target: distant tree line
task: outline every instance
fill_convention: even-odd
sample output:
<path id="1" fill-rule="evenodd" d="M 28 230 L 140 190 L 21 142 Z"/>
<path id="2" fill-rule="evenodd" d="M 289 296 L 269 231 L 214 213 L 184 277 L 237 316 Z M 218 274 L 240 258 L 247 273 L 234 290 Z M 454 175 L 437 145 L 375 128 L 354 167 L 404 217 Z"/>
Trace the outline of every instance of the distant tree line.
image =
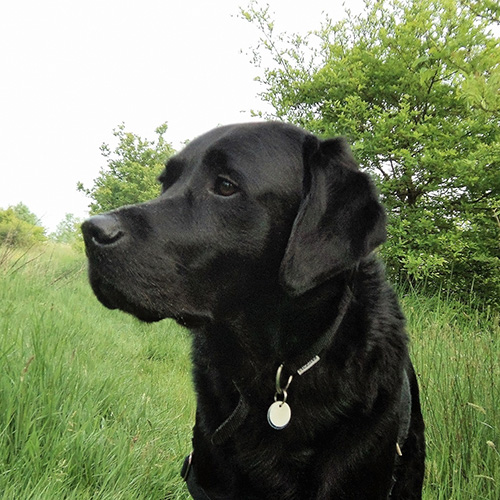
<path id="1" fill-rule="evenodd" d="M 21 202 L 14 206 L 7 207 L 6 209 L 0 209 L 0 245 L 11 247 L 28 247 L 51 240 L 59 243 L 72 244 L 80 239 L 80 225 L 82 221 L 72 214 L 66 214 L 64 218 L 58 225 L 53 233 L 48 234 L 40 220 L 25 204 Z"/>

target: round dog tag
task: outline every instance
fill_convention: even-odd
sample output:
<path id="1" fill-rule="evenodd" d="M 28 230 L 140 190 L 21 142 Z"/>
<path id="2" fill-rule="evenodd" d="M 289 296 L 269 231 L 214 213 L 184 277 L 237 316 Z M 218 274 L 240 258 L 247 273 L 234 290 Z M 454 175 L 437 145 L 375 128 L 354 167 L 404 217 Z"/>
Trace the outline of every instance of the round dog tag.
<path id="1" fill-rule="evenodd" d="M 289 406 L 286 402 L 282 401 L 275 401 L 269 408 L 267 416 L 269 425 L 276 430 L 280 430 L 286 427 L 289 423 L 291 419 L 291 410 Z"/>

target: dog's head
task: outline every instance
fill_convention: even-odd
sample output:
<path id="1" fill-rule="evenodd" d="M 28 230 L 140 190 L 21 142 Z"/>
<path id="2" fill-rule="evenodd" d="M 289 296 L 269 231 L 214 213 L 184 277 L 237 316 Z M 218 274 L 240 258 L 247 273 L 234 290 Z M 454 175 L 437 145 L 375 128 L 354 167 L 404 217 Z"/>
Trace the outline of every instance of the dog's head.
<path id="1" fill-rule="evenodd" d="M 257 302 L 260 297 L 280 293 L 295 296 L 304 294 L 356 264 L 385 239 L 385 218 L 370 179 L 358 169 L 346 143 L 341 138 L 323 141 L 295 127 L 279 123 L 260 123 L 219 127 L 192 141 L 181 152 L 170 159 L 160 177 L 162 192 L 157 199 L 92 217 L 82 225 L 89 262 L 90 281 L 97 296 L 106 307 L 119 308 L 149 322 L 170 317 L 189 324 L 218 319 Z"/>

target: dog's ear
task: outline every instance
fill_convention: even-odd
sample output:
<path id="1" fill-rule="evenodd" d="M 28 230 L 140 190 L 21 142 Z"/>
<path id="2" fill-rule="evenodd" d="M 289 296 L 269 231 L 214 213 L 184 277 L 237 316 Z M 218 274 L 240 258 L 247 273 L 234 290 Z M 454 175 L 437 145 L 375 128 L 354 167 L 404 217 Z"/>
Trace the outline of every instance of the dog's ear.
<path id="1" fill-rule="evenodd" d="M 282 284 L 291 295 L 298 296 L 312 289 L 342 271 L 351 267 L 360 259 L 367 255 L 386 239 L 384 210 L 379 201 L 374 185 L 368 176 L 359 170 L 346 140 L 338 138 L 322 141 L 310 135 L 304 144 L 304 162 L 305 170 L 303 198 L 289 238 L 288 244 L 280 269 Z"/>

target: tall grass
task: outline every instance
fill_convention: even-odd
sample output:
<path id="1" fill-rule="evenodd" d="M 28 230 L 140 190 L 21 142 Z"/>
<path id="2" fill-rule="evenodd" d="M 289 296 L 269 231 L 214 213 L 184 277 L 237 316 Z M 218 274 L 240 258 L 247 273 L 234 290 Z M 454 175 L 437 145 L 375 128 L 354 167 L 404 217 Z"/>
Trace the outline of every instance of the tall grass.
<path id="1" fill-rule="evenodd" d="M 154 325 L 145 325 L 122 313 L 108 310 L 98 304 L 86 281 L 84 257 L 62 247 L 46 247 L 43 254 L 34 249 L 24 254 L 14 252 L 3 258 L 0 254 L 0 499 L 97 499 L 101 500 L 150 499 L 189 499 L 179 475 L 183 457 L 190 451 L 191 427 L 194 420 L 194 405 L 190 379 L 189 338 L 184 331 L 168 320 Z M 425 298 L 415 292 L 402 297 L 412 339 L 412 352 L 421 385 L 423 410 L 427 425 L 428 455 L 424 499 L 497 499 L 500 486 L 499 381 L 500 377 L 498 314 L 483 313 L 439 297 Z"/>
<path id="2" fill-rule="evenodd" d="M 170 322 L 148 326 L 122 314 L 108 311 L 97 303 L 86 282 L 83 256 L 76 258 L 58 249 L 54 254 L 51 250 L 20 269 L 12 258 L 13 267 L 4 267 L 0 280 L 0 499 L 134 499 L 187 498 L 178 477 L 183 457 L 189 452 L 193 407 L 189 370 L 189 342 L 184 332 Z"/>
<path id="3" fill-rule="evenodd" d="M 475 500 L 500 498 L 500 386 L 500 332 L 498 311 L 482 312 L 442 297 L 426 298 L 414 293 L 402 298 L 412 340 L 412 355 L 419 378 L 422 396 L 422 403 L 427 429 L 426 433 L 428 450 L 426 487 L 424 499 L 460 499 Z"/>

